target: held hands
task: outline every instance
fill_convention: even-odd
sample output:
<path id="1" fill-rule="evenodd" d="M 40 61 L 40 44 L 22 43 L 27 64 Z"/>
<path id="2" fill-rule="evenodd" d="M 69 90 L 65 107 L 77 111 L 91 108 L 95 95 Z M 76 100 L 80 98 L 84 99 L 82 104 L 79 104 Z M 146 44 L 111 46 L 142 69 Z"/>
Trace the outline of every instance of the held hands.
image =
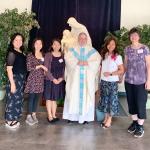
<path id="1" fill-rule="evenodd" d="M 60 84 L 63 80 L 63 78 L 58 78 L 60 79 L 54 79 L 53 82 L 55 84 Z"/>
<path id="2" fill-rule="evenodd" d="M 78 63 L 76 63 L 80 66 L 88 66 L 88 62 L 86 61 L 78 61 Z"/>
<path id="3" fill-rule="evenodd" d="M 53 83 L 55 84 L 59 84 L 59 81 L 57 79 L 53 79 Z"/>
<path id="4" fill-rule="evenodd" d="M 15 83 L 11 83 L 11 88 L 10 86 L 11 90 L 11 93 L 13 93 L 13 95 L 16 91 L 16 87 Z"/>
<path id="5" fill-rule="evenodd" d="M 40 69 L 41 68 L 46 72 L 49 70 L 43 65 L 39 65 L 35 67 L 37 68 L 35 69 Z"/>
<path id="6" fill-rule="evenodd" d="M 60 78 L 58 80 L 60 84 L 63 80 L 63 78 Z"/>
<path id="7" fill-rule="evenodd" d="M 102 74 L 106 77 L 108 77 L 112 75 L 113 74 L 109 72 L 105 72 Z"/>

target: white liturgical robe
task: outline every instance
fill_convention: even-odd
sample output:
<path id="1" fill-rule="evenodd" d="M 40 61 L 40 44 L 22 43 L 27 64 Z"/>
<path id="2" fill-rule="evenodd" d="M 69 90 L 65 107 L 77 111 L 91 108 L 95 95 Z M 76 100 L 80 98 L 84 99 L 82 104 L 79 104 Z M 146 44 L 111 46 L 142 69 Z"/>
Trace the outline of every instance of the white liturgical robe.
<path id="1" fill-rule="evenodd" d="M 96 82 L 97 76 L 99 69 L 101 58 L 99 54 L 94 48 L 86 46 L 87 47 L 82 47 L 76 46 L 76 47 L 69 49 L 69 51 L 65 54 L 66 70 L 66 76 L 65 74 L 66 82 L 66 95 L 65 99 L 63 115 L 63 119 L 65 119 L 73 121 L 79 121 L 79 123 L 83 123 L 85 121 L 94 121 L 95 98 L 95 92 L 97 87 Z M 80 66 L 77 64 L 79 60 L 83 60 L 88 62 L 88 66 Z"/>

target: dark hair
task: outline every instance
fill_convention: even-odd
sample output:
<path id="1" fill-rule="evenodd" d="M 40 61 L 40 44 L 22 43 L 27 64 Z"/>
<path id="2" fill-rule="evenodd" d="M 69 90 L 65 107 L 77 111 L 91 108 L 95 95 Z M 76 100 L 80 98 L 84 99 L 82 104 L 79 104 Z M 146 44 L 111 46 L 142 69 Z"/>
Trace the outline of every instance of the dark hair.
<path id="1" fill-rule="evenodd" d="M 16 33 L 11 36 L 11 40 L 9 45 L 8 48 L 8 52 L 14 50 L 14 47 L 13 42 L 17 36 L 21 36 L 22 40 L 22 43 L 25 43 L 24 42 L 24 36 L 23 35 L 19 33 Z M 20 49 L 23 53 L 24 49 L 24 45 L 22 44 L 22 46 L 21 45 Z"/>
<path id="2" fill-rule="evenodd" d="M 116 46 L 113 52 L 114 55 L 118 54 L 117 45 L 117 41 L 115 37 L 111 36 L 110 36 L 106 38 L 104 45 L 100 53 L 101 54 L 102 60 L 104 60 L 107 52 L 109 52 L 109 50 L 107 48 L 108 44 L 113 40 L 114 41 Z"/>
<path id="3" fill-rule="evenodd" d="M 57 38 L 53 39 L 51 44 L 50 51 L 51 53 L 53 50 L 52 46 L 55 41 L 56 41 L 61 45 L 61 40 Z M 61 46 L 59 52 L 60 51 L 61 52 L 62 51 L 61 48 Z"/>
<path id="4" fill-rule="evenodd" d="M 42 45 L 42 47 L 40 51 L 44 57 L 44 52 L 43 48 L 44 44 L 43 39 L 39 37 L 37 37 L 33 40 L 32 45 L 32 53 L 35 57 L 35 45 L 36 41 L 39 41 L 37 40 L 41 41 Z"/>
<path id="5" fill-rule="evenodd" d="M 130 38 L 131 34 L 136 33 L 139 35 L 140 38 L 140 31 L 136 28 L 135 27 L 131 29 L 128 34 Z"/>

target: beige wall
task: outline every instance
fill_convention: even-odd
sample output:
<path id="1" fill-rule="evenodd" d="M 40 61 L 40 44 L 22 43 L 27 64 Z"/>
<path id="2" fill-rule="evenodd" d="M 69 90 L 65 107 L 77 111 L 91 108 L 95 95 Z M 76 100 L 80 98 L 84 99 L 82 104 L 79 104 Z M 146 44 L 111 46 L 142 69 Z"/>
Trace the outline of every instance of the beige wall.
<path id="1" fill-rule="evenodd" d="M 31 9 L 31 6 L 32 0 L 0 0 L 0 13 L 5 11 L 5 9 L 9 9 L 18 8 L 19 12 L 21 12 L 25 10 L 26 8 L 28 12 L 29 11 L 30 13 Z"/>
<path id="2" fill-rule="evenodd" d="M 150 0 L 121 0 L 121 26 L 126 26 L 124 27 L 130 28 L 137 25 L 148 24 L 150 24 Z M 9 9 L 18 8 L 19 12 L 24 11 L 26 8 L 29 12 L 31 10 L 31 6 L 32 0 L 0 0 L 0 12 L 2 12 L 7 8 Z"/>
<path id="3" fill-rule="evenodd" d="M 134 26 L 145 24 L 149 24 L 150 26 L 150 0 L 121 0 L 121 26 L 124 26 L 128 28 L 132 28 Z"/>

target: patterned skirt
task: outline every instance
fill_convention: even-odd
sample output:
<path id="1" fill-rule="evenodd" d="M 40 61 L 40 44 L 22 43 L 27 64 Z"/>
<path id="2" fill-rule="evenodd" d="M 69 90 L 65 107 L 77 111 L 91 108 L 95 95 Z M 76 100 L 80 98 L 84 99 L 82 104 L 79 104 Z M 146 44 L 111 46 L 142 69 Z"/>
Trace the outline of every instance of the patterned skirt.
<path id="1" fill-rule="evenodd" d="M 24 85 L 26 77 L 26 75 L 20 74 L 16 74 L 18 75 L 14 75 L 14 78 L 16 87 L 16 91 L 15 93 L 11 93 L 10 90 L 10 83 L 9 81 L 7 85 L 6 86 L 6 101 L 5 114 L 5 118 L 7 121 L 11 121 L 18 120 L 22 114 L 23 104 L 23 97 Z"/>
<path id="2" fill-rule="evenodd" d="M 102 80 L 101 79 L 100 88 L 100 92 L 101 90 L 100 97 L 100 101 L 98 105 L 98 109 L 103 112 L 108 113 L 112 116 L 120 114 L 119 113 L 119 107 L 118 92 L 118 83 L 116 82 L 109 82 Z"/>

